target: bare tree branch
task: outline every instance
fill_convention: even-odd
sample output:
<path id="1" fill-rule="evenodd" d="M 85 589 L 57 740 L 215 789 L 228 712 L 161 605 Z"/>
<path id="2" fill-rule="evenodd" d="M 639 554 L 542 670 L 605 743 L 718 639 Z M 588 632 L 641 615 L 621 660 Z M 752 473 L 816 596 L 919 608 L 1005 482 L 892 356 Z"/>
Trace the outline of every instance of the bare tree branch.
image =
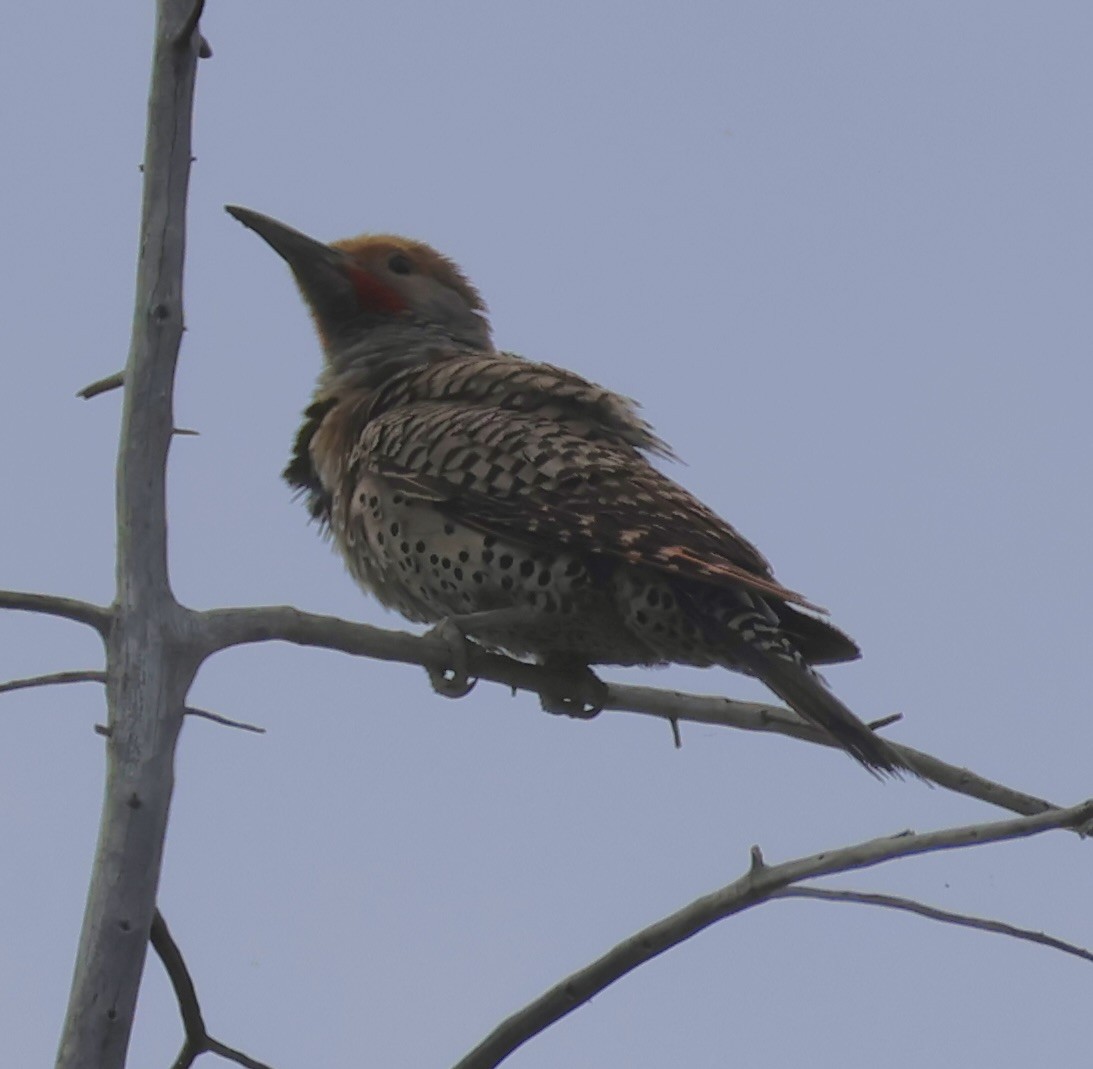
<path id="1" fill-rule="evenodd" d="M 206 1049 L 211 1053 L 214 1053 L 225 1059 L 241 1065 L 246 1069 L 271 1069 L 266 1063 L 261 1062 L 234 1048 L 230 1047 L 209 1036 L 207 1040 L 208 1045 Z"/>
<path id="2" fill-rule="evenodd" d="M 1037 931 L 989 919 L 942 909 L 899 896 L 892 895 L 810 887 L 788 887 L 770 894 L 770 898 L 797 898 L 871 905 L 909 912 L 932 920 L 1008 936 L 1049 947 L 1093 963 L 1093 952 L 1084 948 Z"/>
<path id="3" fill-rule="evenodd" d="M 936 851 L 967 847 L 1031 836 L 1056 828 L 1083 828 L 1093 819 L 1093 799 L 1073 807 L 999 822 L 958 827 L 920 834 L 908 833 L 872 840 L 768 867 L 757 849 L 753 851 L 751 868 L 744 876 L 627 938 L 591 964 L 574 973 L 510 1017 L 456 1065 L 455 1069 L 492 1069 L 518 1047 L 583 1004 L 634 969 L 719 921 L 767 901 L 800 880 L 874 866 L 888 860 Z"/>
<path id="4" fill-rule="evenodd" d="M 188 1069 L 201 1053 L 215 1053 L 248 1069 L 271 1069 L 267 1065 L 212 1038 L 207 1031 L 193 982 L 181 952 L 170 932 L 162 913 L 156 908 L 150 932 L 150 941 L 166 971 L 178 1002 L 185 1033 L 185 1042 L 171 1069 Z"/>
<path id="5" fill-rule="evenodd" d="M 200 629 L 207 653 L 242 644 L 276 640 L 442 671 L 451 652 L 443 640 L 307 613 L 287 605 L 213 610 L 200 614 Z M 788 710 L 777 706 L 621 684 L 609 684 L 604 710 L 654 716 L 675 724 L 681 721 L 779 734 L 838 749 L 836 744 Z M 1032 815 L 1057 809 L 1051 802 L 1010 788 L 913 748 L 893 743 L 898 753 L 908 758 L 927 777 L 940 786 L 1017 813 Z M 470 644 L 468 650 L 468 670 L 480 679 L 539 694 L 558 689 L 559 677 L 548 669 L 489 652 Z"/>
<path id="6" fill-rule="evenodd" d="M 195 988 L 180 950 L 171 935 L 163 915 L 157 907 L 150 930 L 150 942 L 160 959 L 168 976 L 178 1002 L 186 1037 L 183 1049 L 175 1063 L 176 1069 L 186 1069 L 201 1051 L 207 1033 L 198 1001 Z"/>
<path id="7" fill-rule="evenodd" d="M 73 671 L 59 672 L 24 678 L 11 680 L 0 684 L 0 694 L 26 689 L 55 685 L 85 682 L 106 683 L 106 673 L 100 670 L 75 670 Z"/>
<path id="8" fill-rule="evenodd" d="M 74 599 L 60 596 L 9 590 L 0 590 L 0 608 L 44 614 L 86 624 L 105 636 L 109 629 L 112 618 L 111 609 Z"/>
<path id="9" fill-rule="evenodd" d="M 450 654 L 447 644 L 434 638 L 307 613 L 289 606 L 212 610 L 198 615 L 193 630 L 205 654 L 236 645 L 276 640 L 423 667 L 442 668 Z M 674 727 L 681 721 L 779 734 L 834 748 L 831 742 L 788 710 L 777 706 L 624 684 L 610 684 L 604 710 L 661 717 Z M 1013 789 L 913 748 L 892 743 L 934 782 L 947 789 L 1026 816 L 1058 808 L 1047 800 Z M 468 667 L 478 677 L 513 689 L 538 693 L 557 685 L 557 677 L 549 670 L 470 646 Z M 111 610 L 70 599 L 16 592 L 0 592 L 0 606 L 52 613 L 107 629 Z M 222 718 L 233 726 L 249 726 Z"/>
<path id="10" fill-rule="evenodd" d="M 642 687 L 611 684 L 605 709 L 631 712 L 716 726 L 730 726 L 745 730 L 780 734 L 836 749 L 837 745 L 785 708 L 760 703 L 736 702 L 727 699 Z M 935 784 L 955 792 L 1019 814 L 1032 816 L 1059 808 L 1049 801 L 990 780 L 963 767 L 950 764 L 923 751 L 889 740 L 890 744 L 924 776 Z"/>

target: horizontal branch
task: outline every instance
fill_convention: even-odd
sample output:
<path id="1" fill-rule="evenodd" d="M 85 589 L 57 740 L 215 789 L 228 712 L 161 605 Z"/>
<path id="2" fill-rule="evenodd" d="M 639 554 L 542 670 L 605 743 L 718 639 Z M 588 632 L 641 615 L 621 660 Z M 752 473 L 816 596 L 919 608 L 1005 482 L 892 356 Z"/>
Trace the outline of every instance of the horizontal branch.
<path id="1" fill-rule="evenodd" d="M 200 614 L 197 628 L 208 653 L 238 645 L 277 640 L 386 661 L 415 665 L 434 670 L 443 670 L 451 654 L 448 644 L 442 640 L 309 613 L 287 606 L 211 610 Z M 839 745 L 788 710 L 777 706 L 622 684 L 609 684 L 604 710 L 654 716 L 675 724 L 682 721 L 784 735 L 833 748 Z M 1051 802 L 1005 786 L 905 745 L 890 743 L 931 781 L 947 789 L 1023 815 L 1033 815 L 1057 809 Z M 559 676 L 551 670 L 487 651 L 470 644 L 467 670 L 480 679 L 539 694 L 558 688 Z"/>
<path id="2" fill-rule="evenodd" d="M 573 974 L 503 1022 L 487 1039 L 458 1063 L 454 1069 L 492 1069 L 519 1046 L 588 1001 L 628 973 L 717 922 L 771 899 L 784 889 L 801 880 L 870 867 L 893 859 L 942 850 L 961 848 L 1030 836 L 1055 828 L 1083 828 L 1093 819 L 1093 799 L 1071 808 L 993 823 L 964 826 L 920 834 L 908 833 L 873 840 L 768 867 L 756 848 L 753 852 L 753 863 L 749 872 L 732 883 L 636 933 L 586 967 Z"/>
<path id="3" fill-rule="evenodd" d="M 109 629 L 112 618 L 112 612 L 109 608 L 78 600 L 54 595 L 5 590 L 0 590 L 0 608 L 37 613 L 67 619 L 88 625 L 105 637 Z"/>
<path id="4" fill-rule="evenodd" d="M 907 912 L 932 920 L 1010 937 L 1044 946 L 1093 962 L 1093 952 L 1084 948 L 1038 931 L 989 919 L 942 909 L 899 896 L 884 894 L 810 887 L 787 887 L 772 894 L 770 898 L 795 898 L 869 905 Z"/>
<path id="5" fill-rule="evenodd" d="M 841 749 L 837 743 L 800 719 L 791 711 L 782 707 L 645 687 L 611 684 L 605 710 L 625 711 L 716 726 L 730 726 L 750 731 L 775 733 L 835 749 Z M 1059 808 L 1049 801 L 988 779 L 964 767 L 951 764 L 918 749 L 889 740 L 889 744 L 928 780 L 939 786 L 1027 817 Z"/>

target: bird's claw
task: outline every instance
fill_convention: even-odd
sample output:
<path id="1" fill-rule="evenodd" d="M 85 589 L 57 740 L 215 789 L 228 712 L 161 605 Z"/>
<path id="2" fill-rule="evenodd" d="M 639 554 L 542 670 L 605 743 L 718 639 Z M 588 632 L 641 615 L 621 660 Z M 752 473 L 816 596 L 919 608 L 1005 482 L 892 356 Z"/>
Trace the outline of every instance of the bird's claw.
<path id="1" fill-rule="evenodd" d="M 448 656 L 443 667 L 425 666 L 431 685 L 435 692 L 445 697 L 456 699 L 464 697 L 473 690 L 479 680 L 468 675 L 468 639 L 451 619 L 446 618 L 427 632 L 425 637 L 444 642 L 447 647 Z"/>
<path id="2" fill-rule="evenodd" d="M 591 719 L 598 715 L 603 709 L 607 699 L 608 687 L 588 667 L 582 666 L 576 669 L 570 668 L 566 671 L 565 690 L 545 690 L 540 693 L 540 703 L 543 710 L 554 715 L 563 715 L 580 719 Z"/>

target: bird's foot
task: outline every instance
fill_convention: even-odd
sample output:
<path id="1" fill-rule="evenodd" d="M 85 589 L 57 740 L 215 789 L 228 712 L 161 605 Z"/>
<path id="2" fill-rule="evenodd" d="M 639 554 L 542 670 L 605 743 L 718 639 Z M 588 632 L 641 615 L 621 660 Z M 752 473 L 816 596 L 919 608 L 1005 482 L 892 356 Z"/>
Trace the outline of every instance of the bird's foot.
<path id="1" fill-rule="evenodd" d="M 540 692 L 541 707 L 548 713 L 582 719 L 591 719 L 602 711 L 606 702 L 608 690 L 607 686 L 587 665 L 575 664 L 571 661 L 547 658 L 543 663 L 543 667 L 558 674 L 557 684 L 552 680 L 549 688 Z"/>
<path id="2" fill-rule="evenodd" d="M 479 680 L 468 675 L 468 639 L 455 619 L 449 617 L 442 620 L 427 632 L 425 637 L 445 643 L 448 655 L 442 667 L 425 666 L 431 685 L 435 692 L 443 696 L 455 699 L 464 697 L 472 691 Z"/>
<path id="3" fill-rule="evenodd" d="M 478 680 L 468 675 L 468 658 L 471 642 L 468 636 L 484 630 L 488 633 L 523 623 L 534 617 L 534 611 L 528 607 L 509 607 L 448 616 L 427 632 L 425 636 L 445 642 L 449 655 L 443 667 L 427 667 L 430 683 L 436 692 L 446 697 L 460 698 L 471 692 Z"/>

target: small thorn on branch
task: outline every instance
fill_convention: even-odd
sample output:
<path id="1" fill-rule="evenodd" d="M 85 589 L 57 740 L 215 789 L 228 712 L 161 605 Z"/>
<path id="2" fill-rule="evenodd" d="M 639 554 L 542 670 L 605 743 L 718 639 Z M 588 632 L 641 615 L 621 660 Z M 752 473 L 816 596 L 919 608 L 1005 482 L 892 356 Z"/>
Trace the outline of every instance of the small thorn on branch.
<path id="1" fill-rule="evenodd" d="M 750 854 L 750 872 L 754 874 L 767 868 L 760 846 L 756 844 L 751 847 Z"/>
<path id="2" fill-rule="evenodd" d="M 878 731 L 886 727 L 903 719 L 903 713 L 897 713 L 868 722 L 867 725 L 872 731 Z"/>
<path id="3" fill-rule="evenodd" d="M 200 432 L 192 429 L 176 427 L 172 429 L 172 434 L 178 436 L 200 436 Z"/>
<path id="4" fill-rule="evenodd" d="M 677 750 L 682 748 L 682 744 L 679 721 L 676 717 L 669 720 L 672 732 L 674 746 Z"/>
<path id="5" fill-rule="evenodd" d="M 190 13 L 174 38 L 174 45 L 179 48 L 184 48 L 188 46 L 196 31 L 205 5 L 205 0 L 195 0 Z M 200 58 L 208 58 L 202 55 L 202 45 L 206 49 L 209 48 L 203 37 L 198 42 Z M 211 55 L 211 48 L 208 54 Z"/>
<path id="6" fill-rule="evenodd" d="M 77 392 L 76 396 L 80 397 L 86 400 L 107 392 L 120 388 L 124 385 L 124 372 L 120 371 L 92 383 Z"/>

